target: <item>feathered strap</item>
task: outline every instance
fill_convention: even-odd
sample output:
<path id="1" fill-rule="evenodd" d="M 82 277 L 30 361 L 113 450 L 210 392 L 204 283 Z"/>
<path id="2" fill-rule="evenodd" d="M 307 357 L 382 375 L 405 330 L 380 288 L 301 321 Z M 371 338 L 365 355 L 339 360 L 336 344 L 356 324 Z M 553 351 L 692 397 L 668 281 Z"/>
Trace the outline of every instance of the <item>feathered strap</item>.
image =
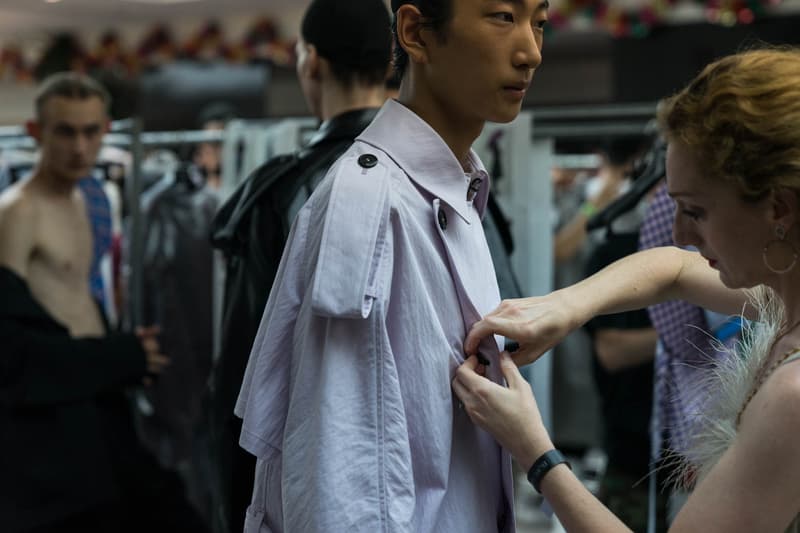
<path id="1" fill-rule="evenodd" d="M 769 351 L 783 321 L 783 304 L 770 288 L 760 287 L 747 292 L 750 302 L 757 310 L 759 318 L 757 322 L 742 321 L 742 339 L 730 348 L 719 342 L 716 347 L 722 354 L 709 372 L 700 373 L 694 390 L 707 390 L 712 392 L 701 413 L 697 413 L 698 424 L 694 427 L 694 434 L 689 437 L 689 445 L 685 457 L 675 459 L 680 462 L 673 475 L 673 481 L 679 485 L 689 480 L 702 480 L 716 464 L 735 439 L 737 431 L 736 419 L 755 381 L 756 375 Z"/>

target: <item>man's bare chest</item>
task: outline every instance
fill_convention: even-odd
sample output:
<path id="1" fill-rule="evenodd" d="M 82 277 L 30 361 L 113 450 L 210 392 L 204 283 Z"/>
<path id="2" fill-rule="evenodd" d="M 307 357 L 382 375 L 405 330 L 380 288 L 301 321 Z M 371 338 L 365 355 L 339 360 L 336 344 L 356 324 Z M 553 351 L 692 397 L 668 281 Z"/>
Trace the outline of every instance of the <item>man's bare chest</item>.
<path id="1" fill-rule="evenodd" d="M 36 244 L 31 261 L 31 268 L 42 270 L 64 281 L 75 281 L 85 283 L 88 278 L 93 252 L 92 247 L 92 235 L 90 222 L 81 201 L 66 205 L 51 205 L 46 207 L 46 211 L 40 219 L 37 229 Z"/>

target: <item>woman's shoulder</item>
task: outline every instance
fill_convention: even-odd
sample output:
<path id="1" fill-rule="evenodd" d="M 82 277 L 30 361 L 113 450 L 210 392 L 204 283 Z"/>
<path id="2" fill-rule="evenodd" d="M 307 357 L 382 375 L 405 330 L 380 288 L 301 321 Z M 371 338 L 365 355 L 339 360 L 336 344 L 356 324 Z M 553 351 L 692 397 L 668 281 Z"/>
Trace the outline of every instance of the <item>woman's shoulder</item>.
<path id="1" fill-rule="evenodd" d="M 744 432 L 751 429 L 760 433 L 766 431 L 772 434 L 783 433 L 788 437 L 800 434 L 800 350 L 792 355 L 772 373 L 762 386 L 760 391 L 753 399 L 748 413 L 743 417 L 741 431 Z"/>
<path id="2" fill-rule="evenodd" d="M 780 364 L 770 377 L 765 384 L 765 399 L 778 403 L 771 407 L 777 415 L 783 414 L 784 408 L 791 409 L 797 408 L 800 409 L 800 348 L 797 351 L 788 356 L 784 362 Z M 800 425 L 800 417 L 796 422 Z"/>

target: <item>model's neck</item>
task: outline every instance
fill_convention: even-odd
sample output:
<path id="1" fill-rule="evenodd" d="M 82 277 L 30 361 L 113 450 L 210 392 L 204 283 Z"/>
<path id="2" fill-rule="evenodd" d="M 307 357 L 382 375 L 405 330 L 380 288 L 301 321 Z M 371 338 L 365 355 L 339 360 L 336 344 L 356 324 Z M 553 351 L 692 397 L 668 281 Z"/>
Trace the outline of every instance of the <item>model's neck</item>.
<path id="1" fill-rule="evenodd" d="M 70 198 L 75 192 L 77 183 L 65 177 L 59 176 L 40 165 L 35 170 L 30 179 L 30 184 L 50 197 Z"/>
<path id="2" fill-rule="evenodd" d="M 470 149 L 485 125 L 484 121 L 470 117 L 464 116 L 445 102 L 439 101 L 429 92 L 418 91 L 413 89 L 413 84 L 404 79 L 400 91 L 398 101 L 410 109 L 435 130 L 447 145 L 464 168 L 468 170 Z"/>
<path id="3" fill-rule="evenodd" d="M 356 83 L 349 87 L 343 87 L 340 83 L 331 82 L 324 87 L 321 94 L 320 111 L 320 119 L 325 121 L 349 111 L 367 108 L 377 108 L 382 106 L 386 98 L 386 91 L 382 85 L 365 85 Z"/>

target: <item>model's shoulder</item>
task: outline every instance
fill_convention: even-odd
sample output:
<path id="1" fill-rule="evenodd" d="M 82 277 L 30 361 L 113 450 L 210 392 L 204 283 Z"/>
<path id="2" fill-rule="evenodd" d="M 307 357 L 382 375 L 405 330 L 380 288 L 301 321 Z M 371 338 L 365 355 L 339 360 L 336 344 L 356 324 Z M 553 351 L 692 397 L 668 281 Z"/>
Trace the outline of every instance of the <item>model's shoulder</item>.
<path id="1" fill-rule="evenodd" d="M 325 213 L 326 225 L 333 222 L 346 222 L 352 218 L 360 215 L 358 208 L 367 208 L 378 212 L 390 196 L 390 180 L 393 170 L 393 164 L 385 153 L 376 149 L 372 151 L 369 146 L 358 142 L 346 151 L 331 167 L 315 191 L 310 202 L 305 207 L 321 214 Z"/>
<path id="2" fill-rule="evenodd" d="M 22 182 L 18 182 L 0 193 L 0 223 L 4 224 L 30 223 L 36 215 L 38 211 L 39 197 Z"/>
<path id="3" fill-rule="evenodd" d="M 777 368 L 772 377 L 767 383 L 765 396 L 774 409 L 777 416 L 790 416 L 800 430 L 800 348 L 794 353 L 788 356 L 786 361 Z"/>
<path id="4" fill-rule="evenodd" d="M 43 218 L 40 214 L 45 212 L 39 206 L 39 197 L 26 188 L 20 185 L 15 185 L 0 194 L 0 264 L 16 272 L 22 279 L 27 279 L 27 272 L 29 257 L 36 245 L 38 229 Z"/>
<path id="5" fill-rule="evenodd" d="M 363 146 L 354 146 L 339 159 L 327 177 L 328 199 L 326 222 L 347 222 L 352 219 L 362 222 L 378 222 L 372 218 L 386 213 L 385 206 L 389 202 L 390 192 L 390 178 L 392 171 L 391 165 L 387 163 L 388 158 L 383 152 L 367 149 Z"/>
<path id="6" fill-rule="evenodd" d="M 346 181 L 358 186 L 366 191 L 380 191 L 383 183 L 387 181 L 391 175 L 398 167 L 386 153 L 364 142 L 357 141 L 344 152 L 331 167 L 328 176 L 334 181 Z"/>
<path id="7" fill-rule="evenodd" d="M 320 244 L 312 291 L 312 305 L 316 314 L 332 317 L 365 318 L 370 314 L 372 301 L 380 296 L 382 278 L 378 275 L 387 252 L 386 247 L 390 207 L 389 166 L 381 162 L 381 153 L 356 149 L 349 151 L 342 157 L 321 186 L 323 198 L 327 200 L 327 208 L 318 210 L 324 218 L 321 225 Z"/>

